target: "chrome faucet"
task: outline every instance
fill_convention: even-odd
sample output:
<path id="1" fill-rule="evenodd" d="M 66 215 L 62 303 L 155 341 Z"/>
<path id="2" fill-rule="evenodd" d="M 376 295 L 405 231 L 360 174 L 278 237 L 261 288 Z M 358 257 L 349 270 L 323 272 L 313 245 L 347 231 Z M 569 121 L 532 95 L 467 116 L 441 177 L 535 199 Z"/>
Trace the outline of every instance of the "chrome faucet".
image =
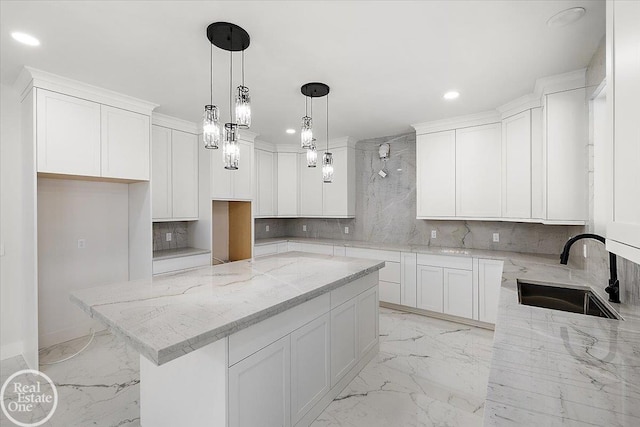
<path id="1" fill-rule="evenodd" d="M 609 302 L 620 303 L 619 294 L 619 281 L 617 277 L 617 259 L 615 254 L 609 252 L 609 262 L 610 274 L 609 285 L 604 289 L 609 295 Z M 568 261 L 571 246 L 577 241 L 582 239 L 589 238 L 597 240 L 604 244 L 606 243 L 605 238 L 599 235 L 587 233 L 588 234 L 581 234 L 571 238 L 567 241 L 560 257 L 560 263 L 566 265 Z"/>

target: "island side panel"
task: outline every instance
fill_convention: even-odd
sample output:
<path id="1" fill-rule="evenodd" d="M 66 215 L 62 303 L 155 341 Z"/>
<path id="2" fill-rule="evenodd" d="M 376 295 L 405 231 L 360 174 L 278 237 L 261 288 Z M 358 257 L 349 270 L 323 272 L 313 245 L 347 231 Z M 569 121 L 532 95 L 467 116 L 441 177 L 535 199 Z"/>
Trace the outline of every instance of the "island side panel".
<path id="1" fill-rule="evenodd" d="M 140 410 L 142 427 L 211 426 L 227 426 L 228 338 L 223 338 L 197 350 L 159 366 L 140 355 Z"/>

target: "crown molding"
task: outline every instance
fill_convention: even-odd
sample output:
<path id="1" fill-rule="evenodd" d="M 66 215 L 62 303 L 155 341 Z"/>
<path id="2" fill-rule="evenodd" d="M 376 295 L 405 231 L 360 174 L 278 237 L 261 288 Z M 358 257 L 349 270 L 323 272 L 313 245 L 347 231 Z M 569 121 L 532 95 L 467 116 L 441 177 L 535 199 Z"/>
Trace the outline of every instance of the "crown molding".
<path id="1" fill-rule="evenodd" d="M 455 117 L 434 121 L 415 124 L 410 125 L 415 129 L 417 135 L 474 126 L 500 122 L 501 120 L 501 114 L 496 110 L 485 111 L 485 112 L 462 116 Z"/>
<path id="2" fill-rule="evenodd" d="M 276 150 L 276 145 L 272 143 L 256 139 L 254 142 L 254 148 L 259 149 L 271 152 L 275 152 Z"/>
<path id="3" fill-rule="evenodd" d="M 540 98 L 544 95 L 586 87 L 586 67 L 578 70 L 573 71 L 562 74 L 544 77 L 536 80 L 533 93 Z"/>
<path id="4" fill-rule="evenodd" d="M 520 97 L 514 100 L 502 105 L 497 108 L 497 111 L 500 112 L 502 121 L 506 118 L 517 114 L 529 109 L 542 107 L 542 101 L 541 97 L 531 93 Z"/>
<path id="5" fill-rule="evenodd" d="M 88 84 L 27 66 L 25 66 L 14 83 L 14 87 L 20 92 L 22 98 L 27 95 L 31 88 L 40 88 L 115 107 L 135 112 L 146 115 L 151 115 L 152 111 L 160 105 L 113 91 Z"/>
<path id="6" fill-rule="evenodd" d="M 238 132 L 238 139 L 241 140 L 253 143 L 259 134 L 243 129 L 239 129 Z"/>
<path id="7" fill-rule="evenodd" d="M 199 125 L 195 123 L 163 114 L 154 112 L 152 115 L 152 123 L 153 125 L 165 127 L 189 133 L 194 134 L 199 134 L 201 133 Z"/>

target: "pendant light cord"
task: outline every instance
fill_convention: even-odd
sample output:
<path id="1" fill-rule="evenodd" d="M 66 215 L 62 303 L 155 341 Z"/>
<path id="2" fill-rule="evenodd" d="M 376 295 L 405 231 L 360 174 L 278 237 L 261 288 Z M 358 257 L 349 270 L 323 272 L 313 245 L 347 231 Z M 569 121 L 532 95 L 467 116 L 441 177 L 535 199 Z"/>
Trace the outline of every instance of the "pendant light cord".
<path id="1" fill-rule="evenodd" d="M 327 146 L 327 154 L 329 151 L 329 95 L 327 92 L 326 110 L 327 108 L 326 115 L 326 126 L 327 132 L 326 130 Z"/>
<path id="2" fill-rule="evenodd" d="M 242 84 L 243 88 L 245 86 L 244 69 L 244 47 L 243 45 L 242 56 Z"/>
<path id="3" fill-rule="evenodd" d="M 213 50 L 213 43 L 210 43 L 210 105 L 213 105 L 213 70 L 212 72 L 213 64 L 212 54 Z"/>
<path id="4" fill-rule="evenodd" d="M 232 89 L 233 85 L 232 81 L 233 75 L 233 59 L 232 52 L 230 49 L 230 71 L 229 102 L 229 117 L 230 123 L 233 123 L 232 110 Z"/>

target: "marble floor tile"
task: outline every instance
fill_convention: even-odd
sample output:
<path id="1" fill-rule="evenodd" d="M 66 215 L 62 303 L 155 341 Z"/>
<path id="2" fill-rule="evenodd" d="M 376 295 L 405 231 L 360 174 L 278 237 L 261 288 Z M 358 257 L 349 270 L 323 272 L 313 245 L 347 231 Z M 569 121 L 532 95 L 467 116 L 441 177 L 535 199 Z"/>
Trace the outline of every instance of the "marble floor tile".
<path id="1" fill-rule="evenodd" d="M 403 312 L 381 309 L 380 324 L 380 352 L 313 423 L 314 427 L 329 426 L 468 426 L 481 425 L 490 363 L 493 332 Z M 139 427 L 139 367 L 138 354 L 108 332 L 96 333 L 94 341 L 84 352 L 70 360 L 59 364 L 41 366 L 41 370 L 52 378 L 58 388 L 60 403 L 54 416 L 46 426 L 59 427 L 88 426 Z M 74 353 L 85 345 L 89 337 L 84 337 L 45 349 L 41 353 L 41 362 L 46 363 L 62 359 Z M 1 372 L 3 380 L 13 373 L 26 367 L 21 357 L 1 361 Z M 3 417 L 1 426 L 12 425 Z"/>

